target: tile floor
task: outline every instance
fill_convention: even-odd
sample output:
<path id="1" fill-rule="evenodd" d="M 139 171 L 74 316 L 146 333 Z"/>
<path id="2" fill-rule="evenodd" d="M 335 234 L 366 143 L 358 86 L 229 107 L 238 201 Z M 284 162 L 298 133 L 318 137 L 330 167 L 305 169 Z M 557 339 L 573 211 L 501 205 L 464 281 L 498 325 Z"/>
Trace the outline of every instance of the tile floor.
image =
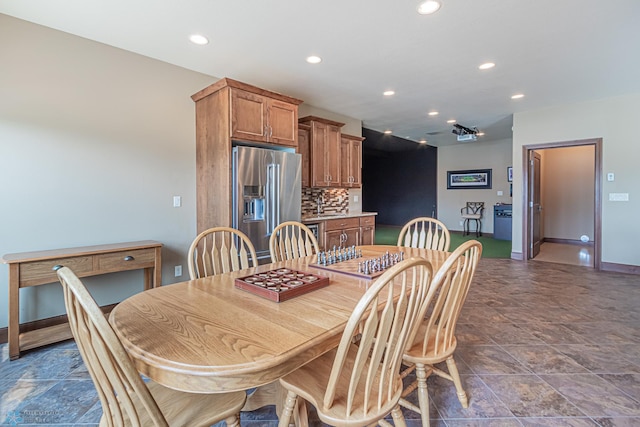
<path id="1" fill-rule="evenodd" d="M 572 426 L 640 426 L 640 276 L 598 272 L 590 268 L 540 262 L 524 262 L 502 259 L 482 259 L 458 326 L 459 347 L 455 357 L 471 402 L 467 410 L 460 407 L 452 384 L 436 377 L 429 378 L 432 427 L 488 426 Z M 6 344 L 0 345 L 0 425 L 97 426 L 101 411 L 94 389 L 73 342 L 66 342 L 27 353 L 16 361 L 8 362 Z M 275 426 L 277 417 L 272 406 L 242 415 L 242 426 Z M 406 412 L 409 427 L 420 425 L 419 415 Z M 311 414 L 311 425 L 322 424 Z"/>

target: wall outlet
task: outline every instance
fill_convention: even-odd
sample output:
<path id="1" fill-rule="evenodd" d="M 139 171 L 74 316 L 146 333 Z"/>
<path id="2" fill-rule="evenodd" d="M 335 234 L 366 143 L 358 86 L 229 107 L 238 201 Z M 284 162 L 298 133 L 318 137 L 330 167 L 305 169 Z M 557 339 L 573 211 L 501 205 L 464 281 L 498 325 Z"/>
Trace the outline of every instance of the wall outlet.
<path id="1" fill-rule="evenodd" d="M 459 225 L 462 226 L 463 226 L 463 221 L 459 221 Z"/>
<path id="2" fill-rule="evenodd" d="M 176 265 L 174 268 L 175 273 L 175 277 L 179 277 L 182 276 L 182 265 Z"/>
<path id="3" fill-rule="evenodd" d="M 359 197 L 358 195 L 354 195 L 354 203 L 358 203 L 359 201 Z"/>
<path id="4" fill-rule="evenodd" d="M 503 196 L 503 192 L 504 191 L 501 190 L 497 191 L 497 196 Z"/>

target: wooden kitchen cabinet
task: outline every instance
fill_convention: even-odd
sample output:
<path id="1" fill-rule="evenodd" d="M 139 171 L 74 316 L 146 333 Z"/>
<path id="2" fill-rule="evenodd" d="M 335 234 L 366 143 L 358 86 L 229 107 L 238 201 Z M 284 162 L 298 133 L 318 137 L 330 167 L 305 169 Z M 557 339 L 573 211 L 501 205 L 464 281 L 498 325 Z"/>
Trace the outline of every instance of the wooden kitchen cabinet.
<path id="1" fill-rule="evenodd" d="M 365 138 L 343 134 L 341 136 L 341 154 L 340 158 L 341 172 L 341 187 L 361 187 L 361 175 L 362 153 L 362 142 Z"/>
<path id="2" fill-rule="evenodd" d="M 231 138 L 236 139 L 272 143 L 297 147 L 297 104 L 286 102 L 267 96 L 232 87 L 230 91 L 231 103 Z"/>
<path id="3" fill-rule="evenodd" d="M 197 231 L 200 232 L 214 226 L 231 226 L 232 222 L 232 141 L 240 141 L 265 143 L 287 147 L 296 147 L 298 134 L 298 105 L 303 101 L 227 78 L 223 78 L 191 96 L 196 105 L 196 195 Z"/>
<path id="4" fill-rule="evenodd" d="M 325 222 L 324 231 L 324 249 L 327 250 L 334 248 L 332 246 L 341 247 L 356 245 L 356 246 L 360 244 L 360 223 L 359 218 L 355 217 L 356 218 L 344 218 L 328 220 Z"/>
<path id="5" fill-rule="evenodd" d="M 345 124 L 313 116 L 307 116 L 300 119 L 300 123 L 310 125 L 310 175 L 311 187 L 339 187 L 341 183 L 341 179 L 340 175 L 341 171 L 340 157 L 341 139 L 341 128 Z"/>
<path id="6" fill-rule="evenodd" d="M 359 223 L 360 229 L 360 245 L 371 245 L 375 244 L 375 216 L 370 216 L 360 217 Z"/>
<path id="7" fill-rule="evenodd" d="M 299 124 L 298 131 L 298 152 L 301 156 L 301 161 L 302 169 L 301 184 L 303 188 L 310 187 L 311 180 L 310 179 L 310 131 L 311 127 L 309 125 Z"/>

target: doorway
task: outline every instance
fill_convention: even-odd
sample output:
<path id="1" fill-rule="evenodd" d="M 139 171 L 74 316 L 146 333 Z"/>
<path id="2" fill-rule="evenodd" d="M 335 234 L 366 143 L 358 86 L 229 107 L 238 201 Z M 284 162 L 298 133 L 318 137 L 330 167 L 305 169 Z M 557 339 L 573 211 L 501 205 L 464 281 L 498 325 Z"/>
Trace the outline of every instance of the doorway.
<path id="1" fill-rule="evenodd" d="M 540 154 L 554 152 L 550 149 L 592 146 L 593 161 L 593 168 L 589 184 L 593 189 L 593 196 L 592 211 L 582 215 L 578 212 L 560 212 L 551 210 L 547 216 L 552 218 L 556 215 L 578 215 L 582 217 L 591 215 L 593 226 L 593 268 L 601 270 L 601 187 L 602 165 L 601 161 L 602 145 L 602 138 L 542 144 L 523 145 L 523 245 L 522 252 L 526 260 L 531 260 L 537 256 L 541 248 L 540 244 L 546 241 L 545 234 L 543 216 L 544 203 L 540 200 L 541 188 L 540 181 L 545 179 L 544 168 L 541 168 L 541 158 Z M 583 189 L 580 185 L 580 180 L 568 173 L 563 184 L 571 185 L 576 191 L 571 191 L 571 195 Z M 559 246 L 571 241 L 551 238 L 552 245 L 546 246 Z M 562 175 L 564 171 L 560 168 L 552 174 L 557 183 L 557 174 Z M 581 239 L 586 239 L 591 236 L 583 235 Z M 565 166 L 571 163 L 565 161 Z M 546 183 L 552 188 L 553 184 Z M 572 235 L 571 239 L 576 240 Z M 544 164 L 544 155 L 542 160 Z"/>

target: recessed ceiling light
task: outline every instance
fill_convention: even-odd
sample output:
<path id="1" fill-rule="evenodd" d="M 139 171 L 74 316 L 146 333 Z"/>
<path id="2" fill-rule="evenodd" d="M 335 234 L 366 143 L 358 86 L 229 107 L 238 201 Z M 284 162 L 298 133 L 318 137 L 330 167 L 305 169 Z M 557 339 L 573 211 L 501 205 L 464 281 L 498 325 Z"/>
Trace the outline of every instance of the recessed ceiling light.
<path id="1" fill-rule="evenodd" d="M 321 62 L 322 60 L 323 59 L 318 56 L 313 55 L 306 58 L 306 61 L 311 64 L 317 64 Z"/>
<path id="2" fill-rule="evenodd" d="M 437 111 L 432 111 L 427 114 L 430 116 L 435 116 L 439 114 L 439 112 Z"/>
<path id="3" fill-rule="evenodd" d="M 452 124 L 457 122 L 457 120 L 453 119 L 449 119 L 451 120 L 447 120 L 448 125 L 449 124 Z"/>
<path id="4" fill-rule="evenodd" d="M 189 37 L 190 41 L 195 44 L 200 45 L 205 45 L 209 43 L 209 40 L 204 36 L 198 34 L 194 34 Z"/>
<path id="5" fill-rule="evenodd" d="M 382 93 L 384 94 L 382 95 L 387 96 L 391 96 L 395 94 L 395 91 L 391 90 L 388 90 Z"/>
<path id="6" fill-rule="evenodd" d="M 479 132 L 475 134 L 478 136 L 483 136 L 486 134 L 483 132 Z"/>
<path id="7" fill-rule="evenodd" d="M 422 15 L 426 15 L 434 13 L 440 9 L 441 5 L 438 1 L 432 0 L 426 0 L 418 5 L 417 12 Z"/>
<path id="8" fill-rule="evenodd" d="M 482 64 L 477 67 L 481 70 L 485 70 L 490 69 L 494 67 L 495 67 L 495 63 L 491 62 L 487 62 Z"/>
<path id="9" fill-rule="evenodd" d="M 419 142 L 419 143 L 424 144 L 428 141 L 424 139 L 421 139 Z"/>
<path id="10" fill-rule="evenodd" d="M 384 134 L 390 134 L 393 132 L 390 130 L 386 130 L 385 129 Z"/>
<path id="11" fill-rule="evenodd" d="M 512 96 L 511 95 L 511 99 L 520 99 L 524 97 L 524 94 L 516 94 Z"/>

